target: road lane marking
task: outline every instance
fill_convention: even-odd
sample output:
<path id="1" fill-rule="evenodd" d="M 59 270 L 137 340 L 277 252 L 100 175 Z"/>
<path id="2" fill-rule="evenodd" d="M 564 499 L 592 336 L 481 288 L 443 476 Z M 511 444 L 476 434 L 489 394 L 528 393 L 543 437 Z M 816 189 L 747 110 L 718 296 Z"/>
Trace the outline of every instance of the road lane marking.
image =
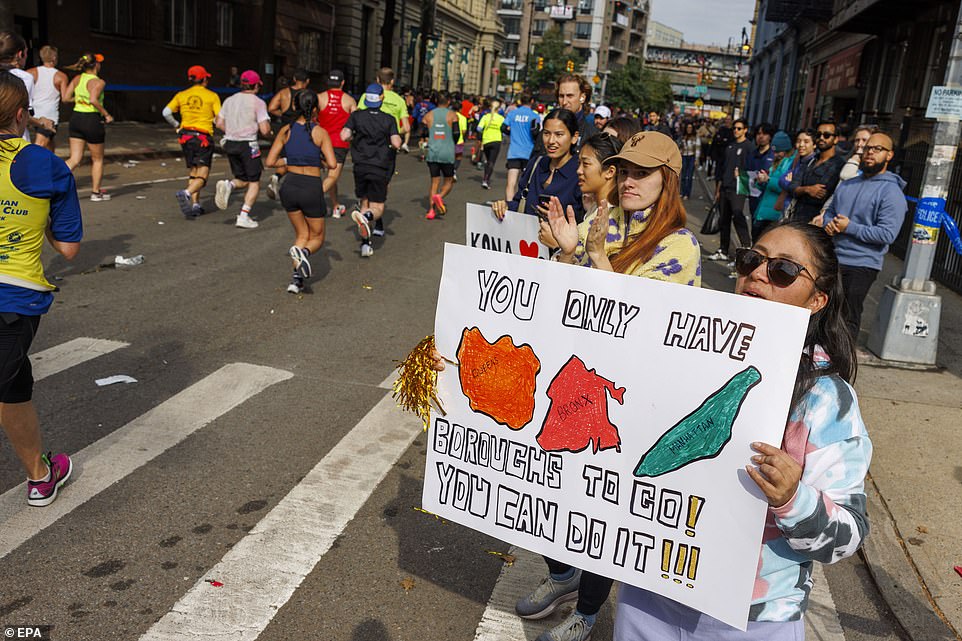
<path id="1" fill-rule="evenodd" d="M 336 446 L 241 540 L 154 625 L 141 637 L 141 641 L 186 641 L 201 638 L 207 641 L 254 641 L 309 574 L 422 429 L 420 420 L 412 414 L 402 413 L 387 393 Z M 204 581 L 208 577 L 215 577 L 224 584 L 224 588 L 214 589 Z"/>
<path id="2" fill-rule="evenodd" d="M 80 337 L 30 355 L 30 359 L 34 380 L 37 381 L 121 348 L 128 347 L 128 343 L 103 339 Z"/>
<path id="3" fill-rule="evenodd" d="M 293 374 L 279 369 L 242 363 L 232 363 L 223 367 L 115 431 L 73 455 L 74 467 L 73 477 L 54 503 L 42 509 L 27 507 L 25 500 L 25 483 L 17 486 L 0 496 L 0 559 L 36 534 L 214 420 L 272 385 L 291 378 Z"/>
<path id="4" fill-rule="evenodd" d="M 507 553 L 515 557 L 514 564 L 503 566 L 491 596 L 476 630 L 475 641 L 502 641 L 506 639 L 533 639 L 560 620 L 559 614 L 553 614 L 551 619 L 532 621 L 522 619 L 515 612 L 515 604 L 519 598 L 533 591 L 547 574 L 547 568 L 541 555 L 516 547 L 511 547 Z"/>

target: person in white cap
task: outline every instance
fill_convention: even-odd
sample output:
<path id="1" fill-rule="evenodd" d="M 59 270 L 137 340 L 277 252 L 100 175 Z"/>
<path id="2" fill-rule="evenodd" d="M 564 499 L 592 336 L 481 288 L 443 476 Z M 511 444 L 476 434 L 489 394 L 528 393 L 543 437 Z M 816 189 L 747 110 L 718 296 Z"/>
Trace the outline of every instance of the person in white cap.
<path id="1" fill-rule="evenodd" d="M 233 189 L 246 189 L 244 201 L 235 223 L 237 227 L 252 229 L 258 227 L 258 223 L 250 217 L 251 209 L 259 193 L 261 176 L 263 167 L 260 147 L 258 143 L 258 134 L 267 137 L 270 133 L 270 116 L 265 102 L 256 95 L 262 84 L 259 74 L 251 69 L 240 74 L 240 91 L 225 100 L 215 120 L 216 127 L 225 132 L 223 144 L 234 179 L 217 181 L 215 193 L 215 205 L 222 210 L 227 208 L 230 195 Z"/>
<path id="2" fill-rule="evenodd" d="M 607 124 L 611 119 L 611 112 L 610 108 L 604 105 L 600 105 L 595 108 L 593 116 L 595 127 L 598 131 L 602 131 Z"/>

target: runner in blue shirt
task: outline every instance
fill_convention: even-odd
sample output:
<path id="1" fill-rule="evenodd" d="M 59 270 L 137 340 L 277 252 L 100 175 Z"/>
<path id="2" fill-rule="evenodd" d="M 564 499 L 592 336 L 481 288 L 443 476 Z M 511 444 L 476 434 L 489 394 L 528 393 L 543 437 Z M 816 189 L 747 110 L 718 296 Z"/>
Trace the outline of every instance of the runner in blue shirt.
<path id="1" fill-rule="evenodd" d="M 522 105 L 514 109 L 506 116 L 502 129 L 510 138 L 507 159 L 507 171 L 506 200 L 511 201 L 514 197 L 520 174 L 524 171 L 533 149 L 535 136 L 540 132 L 540 119 L 532 108 L 534 101 L 533 97 L 527 95 L 522 101 Z"/>

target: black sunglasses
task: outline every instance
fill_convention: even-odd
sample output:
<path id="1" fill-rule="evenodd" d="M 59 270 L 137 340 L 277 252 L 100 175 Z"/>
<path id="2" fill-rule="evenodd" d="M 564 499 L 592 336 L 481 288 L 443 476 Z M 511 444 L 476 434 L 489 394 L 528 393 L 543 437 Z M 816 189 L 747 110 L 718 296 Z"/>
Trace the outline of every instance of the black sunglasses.
<path id="1" fill-rule="evenodd" d="M 828 132 L 820 131 L 819 133 L 818 131 L 818 136 L 825 139 L 833 138 L 837 136 L 837 133 L 833 132 Z"/>
<path id="2" fill-rule="evenodd" d="M 815 279 L 807 268 L 800 264 L 791 260 L 783 258 L 771 258 L 753 249 L 747 248 L 736 248 L 735 253 L 735 271 L 742 276 L 748 276 L 763 264 L 767 263 L 767 274 L 770 282 L 774 285 L 781 288 L 787 287 L 794 283 L 802 272 L 808 272 L 808 276 L 815 283 Z"/>

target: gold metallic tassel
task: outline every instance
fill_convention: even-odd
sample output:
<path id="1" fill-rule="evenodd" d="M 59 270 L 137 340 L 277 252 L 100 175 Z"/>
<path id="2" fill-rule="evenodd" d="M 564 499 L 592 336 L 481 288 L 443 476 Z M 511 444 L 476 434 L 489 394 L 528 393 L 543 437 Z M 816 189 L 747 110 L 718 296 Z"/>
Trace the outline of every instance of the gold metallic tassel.
<path id="1" fill-rule="evenodd" d="M 444 417 L 446 414 L 437 396 L 437 372 L 433 366 L 432 352 L 435 348 L 434 336 L 430 335 L 423 339 L 397 367 L 399 376 L 393 385 L 392 397 L 396 400 L 399 407 L 417 414 L 421 419 L 426 429 L 430 420 L 430 414 L 432 403 Z"/>

